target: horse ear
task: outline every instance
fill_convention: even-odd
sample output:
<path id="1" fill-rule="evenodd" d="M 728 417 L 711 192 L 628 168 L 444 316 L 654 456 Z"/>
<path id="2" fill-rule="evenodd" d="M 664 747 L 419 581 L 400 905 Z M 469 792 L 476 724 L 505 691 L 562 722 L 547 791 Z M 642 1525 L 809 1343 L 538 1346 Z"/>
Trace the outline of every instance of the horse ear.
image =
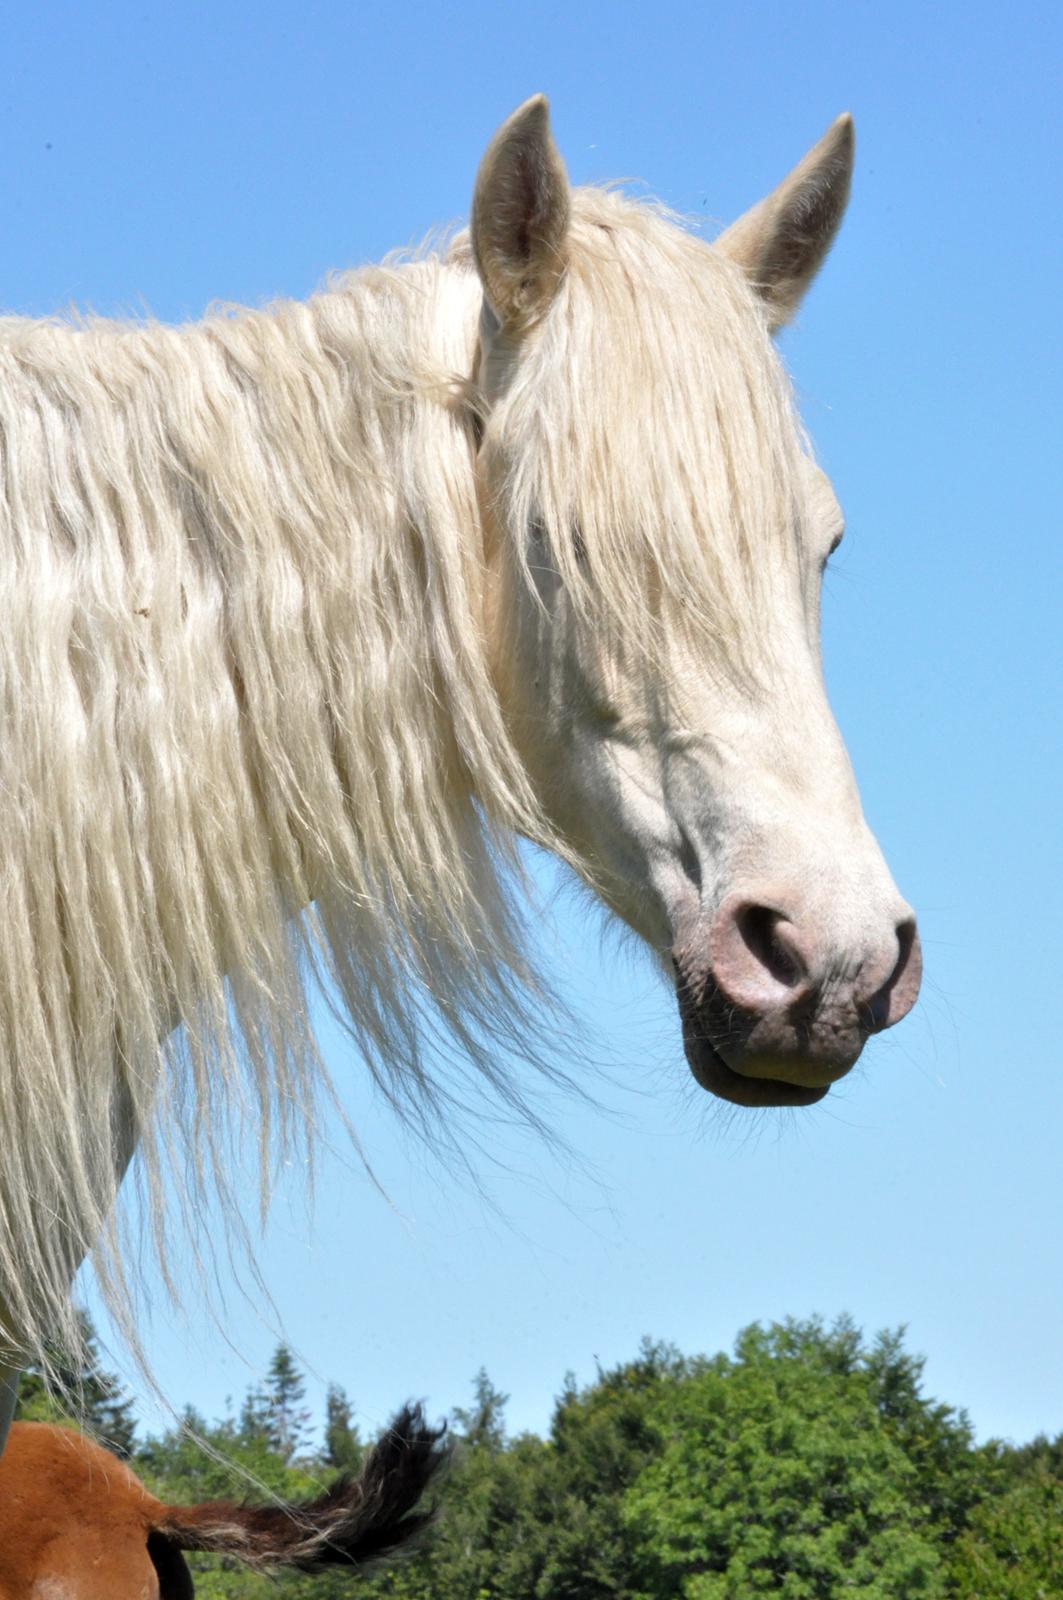
<path id="1" fill-rule="evenodd" d="M 487 300 L 503 325 L 519 328 L 530 326 L 543 314 L 552 299 L 564 270 L 569 209 L 569 187 L 565 168 L 550 133 L 548 101 L 538 94 L 521 105 L 496 132 L 481 162 L 473 198 L 471 230 L 473 250 Z"/>
<path id="2" fill-rule="evenodd" d="M 739 263 L 766 304 L 772 332 L 788 321 L 827 254 L 843 216 L 849 194 L 854 158 L 854 130 L 851 115 L 843 113 L 775 190 L 736 221 L 714 242 L 716 247 Z"/>

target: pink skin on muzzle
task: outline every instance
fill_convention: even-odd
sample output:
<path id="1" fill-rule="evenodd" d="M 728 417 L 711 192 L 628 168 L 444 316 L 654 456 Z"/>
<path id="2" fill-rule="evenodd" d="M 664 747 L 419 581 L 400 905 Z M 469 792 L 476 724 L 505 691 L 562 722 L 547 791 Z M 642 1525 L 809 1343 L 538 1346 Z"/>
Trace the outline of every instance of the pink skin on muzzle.
<path id="1" fill-rule="evenodd" d="M 708 933 L 708 948 L 677 950 L 674 956 L 685 1047 L 690 1067 L 701 1085 L 728 1100 L 745 1105 L 810 1105 L 824 1096 L 829 1086 L 852 1067 L 869 1036 L 899 1022 L 914 1005 L 921 981 L 921 954 L 915 919 L 901 901 L 895 916 L 860 941 L 858 948 L 840 949 L 807 917 L 803 919 L 792 895 L 774 888 L 732 893 L 720 904 Z"/>

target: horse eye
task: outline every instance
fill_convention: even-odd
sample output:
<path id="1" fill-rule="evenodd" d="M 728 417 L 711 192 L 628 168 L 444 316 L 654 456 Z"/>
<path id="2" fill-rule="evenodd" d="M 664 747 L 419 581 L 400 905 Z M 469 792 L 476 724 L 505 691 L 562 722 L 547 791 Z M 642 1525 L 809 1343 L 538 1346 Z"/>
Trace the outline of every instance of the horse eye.
<path id="1" fill-rule="evenodd" d="M 539 517 L 533 517 L 529 524 L 528 537 L 532 547 L 541 550 L 547 541 L 545 524 Z M 571 536 L 573 556 L 578 565 L 586 565 L 586 549 L 580 525 L 576 523 L 573 527 Z"/>
<path id="2" fill-rule="evenodd" d="M 823 568 L 826 568 L 830 560 L 841 544 L 844 538 L 845 530 L 843 526 L 835 535 L 823 559 L 822 564 Z"/>

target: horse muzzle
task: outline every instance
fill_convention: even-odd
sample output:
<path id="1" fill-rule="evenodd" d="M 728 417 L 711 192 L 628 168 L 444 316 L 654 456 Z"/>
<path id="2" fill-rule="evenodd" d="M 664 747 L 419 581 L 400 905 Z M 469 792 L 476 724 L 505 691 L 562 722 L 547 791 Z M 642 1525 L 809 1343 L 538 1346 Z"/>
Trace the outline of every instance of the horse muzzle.
<path id="1" fill-rule="evenodd" d="M 804 1106 L 814 1104 L 854 1065 L 870 1035 L 896 1024 L 914 1005 L 921 979 L 921 952 L 914 918 L 903 904 L 877 929 L 845 944 L 797 916 L 784 895 L 763 891 L 731 894 L 720 905 L 709 932 L 707 951 L 677 950 L 673 956 L 685 1052 L 698 1084 L 729 1102 L 747 1106 Z"/>

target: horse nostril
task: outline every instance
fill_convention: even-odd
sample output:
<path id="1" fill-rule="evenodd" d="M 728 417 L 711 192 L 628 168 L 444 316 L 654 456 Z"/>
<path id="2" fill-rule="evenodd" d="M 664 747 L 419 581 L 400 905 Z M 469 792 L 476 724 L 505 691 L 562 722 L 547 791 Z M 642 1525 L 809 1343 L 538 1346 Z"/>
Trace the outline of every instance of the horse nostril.
<path id="1" fill-rule="evenodd" d="M 777 982 L 789 988 L 797 987 L 807 975 L 806 968 L 794 941 L 788 934 L 789 923 L 782 913 L 772 907 L 751 904 L 740 908 L 734 916 L 737 928 L 750 954 Z"/>
<path id="2" fill-rule="evenodd" d="M 867 1003 L 871 1031 L 880 1031 L 893 1025 L 905 1016 L 916 1000 L 921 983 L 922 967 L 921 950 L 915 918 L 906 918 L 896 925 L 898 953 L 891 975 Z"/>
<path id="3" fill-rule="evenodd" d="M 782 1006 L 788 1008 L 810 996 L 815 990 L 815 948 L 811 941 L 803 938 L 799 925 L 781 908 L 787 903 L 783 897 L 762 889 L 754 896 L 737 893 L 725 899 L 717 911 L 709 937 L 709 963 L 715 987 L 723 999 L 753 1014 L 766 1015 Z"/>
<path id="4" fill-rule="evenodd" d="M 916 922 L 914 917 L 899 922 L 896 929 L 899 954 L 891 982 L 901 975 L 909 963 L 917 936 Z"/>

